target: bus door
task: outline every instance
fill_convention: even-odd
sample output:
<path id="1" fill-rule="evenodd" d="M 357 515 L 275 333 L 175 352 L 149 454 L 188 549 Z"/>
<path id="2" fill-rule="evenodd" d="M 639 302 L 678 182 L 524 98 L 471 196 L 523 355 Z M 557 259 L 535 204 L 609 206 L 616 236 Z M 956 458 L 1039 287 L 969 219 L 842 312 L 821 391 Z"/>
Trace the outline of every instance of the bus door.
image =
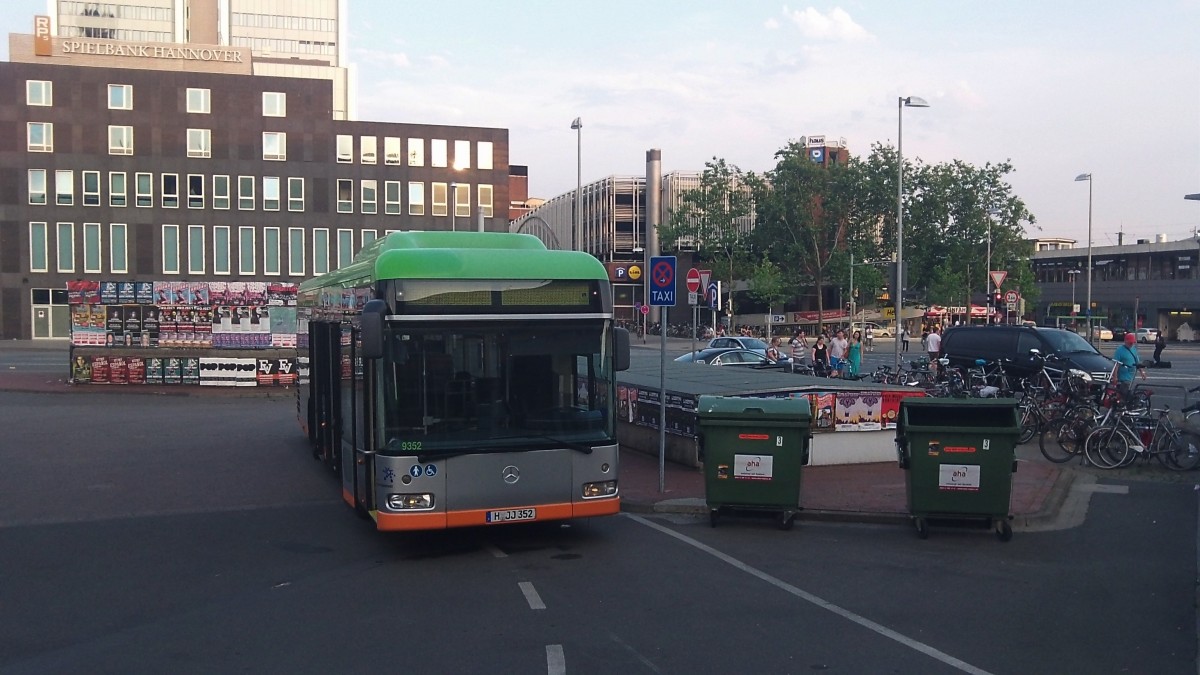
<path id="1" fill-rule="evenodd" d="M 348 358 L 351 366 L 349 378 L 341 380 L 341 452 L 340 457 L 343 497 L 346 502 L 364 514 L 373 509 L 373 455 L 372 410 L 374 397 L 371 393 L 370 383 L 374 381 L 370 374 L 375 362 L 363 360 L 360 353 L 359 331 L 354 330 L 349 346 L 343 346 L 343 358 Z"/>

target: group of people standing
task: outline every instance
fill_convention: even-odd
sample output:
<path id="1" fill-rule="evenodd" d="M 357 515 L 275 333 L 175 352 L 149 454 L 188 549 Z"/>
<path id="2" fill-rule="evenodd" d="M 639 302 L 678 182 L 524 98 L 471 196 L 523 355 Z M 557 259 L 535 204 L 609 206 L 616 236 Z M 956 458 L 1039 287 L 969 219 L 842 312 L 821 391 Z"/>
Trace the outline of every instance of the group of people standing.
<path id="1" fill-rule="evenodd" d="M 844 329 L 837 329 L 832 338 L 828 338 L 825 332 L 817 335 L 810 346 L 806 332 L 798 329 L 788 343 L 791 359 L 794 364 L 801 363 L 805 357 L 810 357 L 814 371 L 819 375 L 826 375 L 830 377 L 857 377 L 860 373 L 864 343 L 861 331 L 855 331 L 848 338 Z M 774 338 L 772 348 L 778 350 L 780 339 Z"/>

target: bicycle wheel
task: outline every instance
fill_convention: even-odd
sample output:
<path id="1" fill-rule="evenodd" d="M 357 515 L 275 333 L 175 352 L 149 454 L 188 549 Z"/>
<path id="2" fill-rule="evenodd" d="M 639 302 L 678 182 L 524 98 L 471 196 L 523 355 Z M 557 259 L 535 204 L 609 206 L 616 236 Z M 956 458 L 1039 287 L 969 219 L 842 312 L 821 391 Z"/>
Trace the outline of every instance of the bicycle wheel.
<path id="1" fill-rule="evenodd" d="M 1168 469 L 1179 471 L 1186 471 L 1193 470 L 1200 466 L 1200 436 L 1187 432 L 1176 432 L 1172 435 L 1162 439 L 1162 446 L 1156 454 L 1160 462 Z"/>
<path id="2" fill-rule="evenodd" d="M 1039 438 L 1039 444 L 1041 452 L 1046 459 L 1055 463 L 1065 463 L 1082 451 L 1082 441 L 1081 426 L 1073 421 L 1065 418 L 1060 418 L 1051 422 L 1044 427 Z"/>
<path id="3" fill-rule="evenodd" d="M 1095 429 L 1087 435 L 1084 441 L 1084 451 L 1087 458 L 1094 466 L 1103 469 L 1114 469 L 1132 460 L 1134 454 L 1131 450 L 1128 438 L 1116 427 L 1106 426 Z"/>
<path id="4" fill-rule="evenodd" d="M 1020 415 L 1018 444 L 1024 444 L 1030 441 L 1038 432 L 1041 425 L 1041 419 L 1033 401 L 1024 401 L 1019 405 Z"/>

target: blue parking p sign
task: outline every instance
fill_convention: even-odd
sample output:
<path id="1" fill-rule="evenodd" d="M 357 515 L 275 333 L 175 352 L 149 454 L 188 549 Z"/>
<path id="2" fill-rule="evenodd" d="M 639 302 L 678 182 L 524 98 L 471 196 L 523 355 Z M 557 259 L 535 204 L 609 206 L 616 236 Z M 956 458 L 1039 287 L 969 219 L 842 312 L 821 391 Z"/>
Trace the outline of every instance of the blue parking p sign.
<path id="1" fill-rule="evenodd" d="M 675 256 L 655 256 L 650 259 L 649 273 L 650 277 L 649 296 L 649 306 L 676 306 L 676 264 L 677 260 Z"/>

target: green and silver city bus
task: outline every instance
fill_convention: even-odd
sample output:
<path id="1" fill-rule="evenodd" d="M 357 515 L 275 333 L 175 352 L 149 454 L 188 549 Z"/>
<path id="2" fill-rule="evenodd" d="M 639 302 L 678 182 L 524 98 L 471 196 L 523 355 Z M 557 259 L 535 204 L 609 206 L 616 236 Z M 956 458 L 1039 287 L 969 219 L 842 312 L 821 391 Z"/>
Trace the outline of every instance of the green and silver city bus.
<path id="1" fill-rule="evenodd" d="M 613 324 L 612 289 L 602 263 L 586 253 L 548 250 L 535 236 L 481 232 L 395 232 L 368 244 L 349 266 L 300 284 L 298 299 L 299 320 L 298 357 L 303 377 L 297 390 L 298 420 L 312 442 L 315 456 L 340 475 L 344 501 L 375 521 L 379 530 L 417 530 L 607 515 L 620 511 L 614 373 L 629 366 L 629 335 Z"/>

